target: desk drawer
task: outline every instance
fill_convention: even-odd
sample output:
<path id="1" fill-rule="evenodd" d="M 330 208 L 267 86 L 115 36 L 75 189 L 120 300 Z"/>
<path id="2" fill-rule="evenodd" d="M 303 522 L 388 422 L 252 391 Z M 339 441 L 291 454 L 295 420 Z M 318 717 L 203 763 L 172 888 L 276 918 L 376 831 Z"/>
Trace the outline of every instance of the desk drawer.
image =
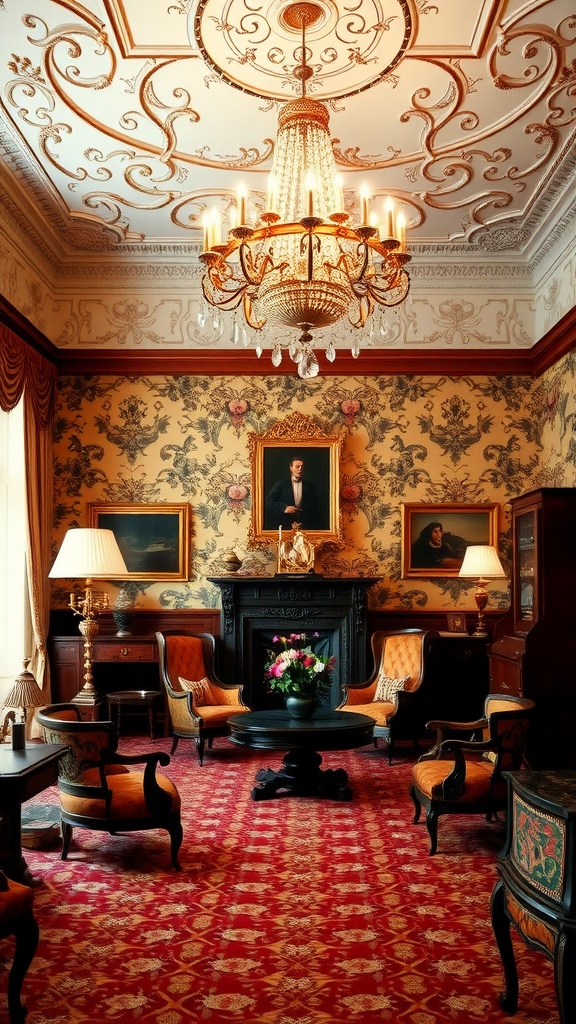
<path id="1" fill-rule="evenodd" d="M 93 661 L 110 663 L 115 662 L 153 662 L 157 660 L 156 651 L 155 646 L 153 642 L 140 644 L 135 644 L 128 642 L 120 644 L 110 643 L 98 643 L 94 645 Z"/>

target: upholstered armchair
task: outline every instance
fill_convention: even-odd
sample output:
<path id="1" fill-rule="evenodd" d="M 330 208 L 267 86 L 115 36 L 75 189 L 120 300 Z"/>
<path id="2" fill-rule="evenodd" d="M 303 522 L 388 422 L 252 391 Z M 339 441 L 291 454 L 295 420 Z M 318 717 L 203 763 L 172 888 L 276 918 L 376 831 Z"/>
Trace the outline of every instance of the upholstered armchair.
<path id="1" fill-rule="evenodd" d="M 176 631 L 165 631 L 156 633 L 159 656 L 160 677 L 166 692 L 168 707 L 173 732 L 172 755 L 175 751 L 180 738 L 190 739 L 194 741 L 200 766 L 202 765 L 205 745 L 210 749 L 214 738 L 226 736 L 231 732 L 226 722 L 230 716 L 250 710 L 242 701 L 242 686 L 225 684 L 216 677 L 214 668 L 215 640 L 213 634 Z"/>
<path id="2" fill-rule="evenodd" d="M 67 745 L 68 751 L 59 761 L 60 812 L 63 841 L 61 859 L 67 859 L 74 828 L 85 828 L 107 832 L 111 834 L 154 829 L 166 830 L 170 836 L 171 863 L 175 870 L 180 870 L 178 855 L 183 836 L 180 809 L 180 796 L 176 787 L 169 778 L 157 771 L 157 767 L 170 764 L 169 754 L 159 751 L 130 755 L 120 754 L 117 750 L 118 736 L 116 728 L 110 721 L 97 722 L 81 720 L 78 706 L 74 704 L 59 704 L 38 709 L 36 718 L 43 731 L 45 742 Z M 145 765 L 143 771 L 133 770 L 132 765 Z"/>
<path id="3" fill-rule="evenodd" d="M 33 911 L 33 890 L 27 886 L 8 879 L 4 873 L 0 870 L 0 938 L 13 936 L 15 940 L 14 956 L 8 977 L 8 1010 L 10 1024 L 23 1024 L 28 1010 L 21 1004 L 21 994 L 24 979 L 37 949 L 39 938 L 39 930 Z"/>
<path id="4" fill-rule="evenodd" d="M 436 852 L 438 819 L 443 814 L 484 814 L 488 822 L 498 810 L 505 809 L 507 804 L 507 788 L 501 772 L 518 770 L 521 766 L 526 745 L 530 716 L 535 703 L 527 699 L 491 693 L 486 699 L 483 718 L 472 722 L 452 722 L 430 721 L 427 727 L 436 731 L 436 741 L 431 749 L 421 757 L 414 767 L 410 793 L 415 806 L 414 824 L 419 821 L 422 805 L 426 810 L 426 824 L 430 839 L 430 856 Z M 454 737 L 455 732 L 467 733 L 467 739 Z"/>
<path id="5" fill-rule="evenodd" d="M 374 746 L 380 737 L 388 744 L 388 757 L 391 764 L 394 741 L 394 718 L 402 701 L 409 698 L 420 686 L 423 680 L 431 640 L 436 633 L 415 628 L 392 632 L 378 631 L 372 635 L 371 644 L 373 659 L 373 671 L 366 682 L 352 686 L 344 686 L 344 698 L 336 710 L 356 712 L 372 717 L 375 721 L 374 736 Z"/>

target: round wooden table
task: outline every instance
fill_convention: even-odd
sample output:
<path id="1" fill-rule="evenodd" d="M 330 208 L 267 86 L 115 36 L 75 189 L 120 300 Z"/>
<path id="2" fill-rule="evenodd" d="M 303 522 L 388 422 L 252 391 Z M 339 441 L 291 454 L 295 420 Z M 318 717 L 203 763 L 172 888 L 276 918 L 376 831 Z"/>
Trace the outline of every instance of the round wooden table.
<path id="1" fill-rule="evenodd" d="M 109 693 L 107 698 L 109 720 L 113 721 L 113 708 L 116 708 L 116 727 L 120 736 L 122 711 L 127 708 L 135 708 L 143 710 L 148 716 L 151 740 L 155 740 L 156 728 L 156 712 L 159 700 L 163 697 L 162 691 L 142 690 L 128 690 Z"/>
<path id="2" fill-rule="evenodd" d="M 287 751 L 283 759 L 283 767 L 277 771 L 262 769 L 256 775 L 257 784 L 250 793 L 253 800 L 267 799 L 280 795 L 317 796 L 344 801 L 352 799 L 352 792 L 348 785 L 348 774 L 342 769 L 321 769 L 322 757 L 317 751 L 347 750 L 372 743 L 375 720 L 359 713 L 318 710 L 310 720 L 293 720 L 285 710 L 262 710 L 233 716 L 228 719 L 232 741 L 241 745 L 259 749 Z"/>

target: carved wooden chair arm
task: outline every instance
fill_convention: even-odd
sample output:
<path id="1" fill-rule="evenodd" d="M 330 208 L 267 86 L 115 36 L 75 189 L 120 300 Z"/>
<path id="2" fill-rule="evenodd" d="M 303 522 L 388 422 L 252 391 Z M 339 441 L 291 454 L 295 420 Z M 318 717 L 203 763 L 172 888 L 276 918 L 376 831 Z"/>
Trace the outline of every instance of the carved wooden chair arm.
<path id="1" fill-rule="evenodd" d="M 438 758 L 438 751 L 442 743 L 446 742 L 446 733 L 451 732 L 465 732 L 471 734 L 487 728 L 488 724 L 486 718 L 468 722 L 454 722 L 438 720 L 431 721 L 426 724 L 426 728 L 436 732 L 435 740 L 431 748 L 419 758 L 420 761 L 427 760 L 432 760 Z"/>
<path id="2" fill-rule="evenodd" d="M 465 750 L 477 753 L 488 751 L 498 752 L 498 745 L 494 740 L 478 741 L 469 741 L 454 739 L 449 739 L 440 744 L 438 748 L 437 759 L 444 759 L 453 755 L 454 761 L 454 767 L 444 780 L 432 788 L 432 798 L 450 801 L 458 799 L 463 794 L 466 778 L 466 760 L 464 756 Z"/>
<path id="3" fill-rule="evenodd" d="M 165 751 L 148 752 L 132 755 L 116 754 L 106 759 L 108 764 L 132 765 L 144 764 L 143 783 L 144 798 L 147 806 L 153 813 L 170 810 L 171 804 L 171 796 L 159 786 L 156 777 L 157 766 L 167 766 L 170 762 L 170 757 Z"/>

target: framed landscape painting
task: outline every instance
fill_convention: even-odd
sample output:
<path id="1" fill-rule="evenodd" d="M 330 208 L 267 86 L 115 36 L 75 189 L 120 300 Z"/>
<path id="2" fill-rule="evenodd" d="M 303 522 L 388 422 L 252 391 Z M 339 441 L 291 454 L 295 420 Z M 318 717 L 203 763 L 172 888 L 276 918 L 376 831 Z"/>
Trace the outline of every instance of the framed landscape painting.
<path id="1" fill-rule="evenodd" d="M 498 504 L 402 504 L 402 577 L 457 577 L 468 545 L 497 545 L 498 529 Z"/>
<path id="2" fill-rule="evenodd" d="M 108 504 L 90 503 L 89 508 L 89 526 L 113 531 L 128 570 L 127 574 L 116 579 L 179 581 L 189 580 L 190 538 L 189 504 L 144 503 Z"/>

